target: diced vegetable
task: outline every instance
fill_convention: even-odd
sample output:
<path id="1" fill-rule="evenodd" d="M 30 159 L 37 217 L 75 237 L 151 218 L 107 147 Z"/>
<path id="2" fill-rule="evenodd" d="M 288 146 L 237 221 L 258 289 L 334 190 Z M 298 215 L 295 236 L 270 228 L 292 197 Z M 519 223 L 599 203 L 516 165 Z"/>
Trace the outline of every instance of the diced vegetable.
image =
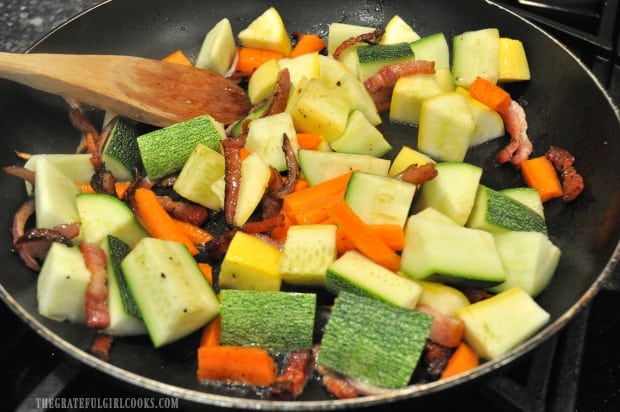
<path id="1" fill-rule="evenodd" d="M 358 78 L 363 82 L 374 75 L 382 67 L 402 62 L 415 60 L 414 54 L 408 42 L 402 42 L 394 44 L 384 44 L 370 45 L 366 47 L 360 47 L 356 48 L 358 60 Z"/>
<path id="2" fill-rule="evenodd" d="M 379 125 L 382 121 L 374 101 L 362 82 L 355 76 L 348 71 L 347 71 L 338 78 L 336 84 L 337 90 L 341 92 L 348 100 L 352 110 L 356 110 L 362 112 L 369 123 L 375 126 Z"/>
<path id="3" fill-rule="evenodd" d="M 398 179 L 361 172 L 353 172 L 347 186 L 345 194 L 345 200 L 351 209 L 367 224 L 393 224 L 403 228 L 409 213 L 416 189 L 416 186 Z"/>
<path id="4" fill-rule="evenodd" d="M 447 223 L 434 219 L 413 214 L 409 219 L 406 228 L 406 236 L 405 245 L 402 252 L 401 272 L 415 279 L 438 281 L 450 285 L 466 287 L 488 287 L 502 283 L 505 279 L 505 272 L 492 235 L 486 231 L 468 228 L 452 223 Z"/>
<path id="5" fill-rule="evenodd" d="M 416 165 L 420 166 L 430 162 L 435 163 L 433 159 L 426 155 L 406 145 L 402 146 L 400 150 L 393 160 L 389 170 L 389 176 L 395 176 L 402 172 L 411 165 Z"/>
<path id="6" fill-rule="evenodd" d="M 223 178 L 225 173 L 225 164 L 223 155 L 219 152 L 202 143 L 198 143 L 186 161 L 173 185 L 175 192 L 187 199 L 213 210 L 222 210 L 224 207 L 223 200 L 223 193 L 218 193 L 218 187 L 213 184 Z"/>
<path id="7" fill-rule="evenodd" d="M 545 155 L 523 160 L 521 163 L 521 173 L 527 185 L 538 190 L 541 201 L 545 202 L 551 199 L 562 196 L 563 192 L 562 186 L 557 173 L 552 163 Z"/>
<path id="8" fill-rule="evenodd" d="M 322 38 L 315 34 L 311 33 L 297 33 L 296 35 L 297 39 L 294 47 L 289 56 L 291 58 L 293 58 L 305 54 L 317 52 L 321 52 L 326 46 L 325 42 Z"/>
<path id="9" fill-rule="evenodd" d="M 434 178 L 423 183 L 420 190 L 415 199 L 415 212 L 431 207 L 449 217 L 459 224 L 464 226 L 474 205 L 479 184 L 483 171 L 479 166 L 463 162 L 440 162 L 434 165 L 438 173 Z"/>
<path id="10" fill-rule="evenodd" d="M 280 273 L 283 281 L 291 284 L 314 285 L 323 285 L 327 269 L 337 256 L 336 245 L 336 225 L 311 224 L 309 225 L 292 225 L 288 229 L 279 266 Z"/>
<path id="11" fill-rule="evenodd" d="M 231 24 L 228 18 L 223 18 L 206 34 L 196 60 L 195 66 L 202 69 L 209 70 L 220 75 L 224 76 L 230 69 L 236 54 L 237 50 Z"/>
<path id="12" fill-rule="evenodd" d="M 249 47 L 270 50 L 278 52 L 285 56 L 289 55 L 292 48 L 290 39 L 282 18 L 276 8 L 272 6 L 255 19 L 245 28 L 238 33 L 238 39 L 244 47 Z"/>
<path id="13" fill-rule="evenodd" d="M 491 360 L 499 358 L 534 334 L 549 321 L 550 315 L 534 301 L 532 297 L 519 287 L 515 287 L 501 293 L 458 310 L 456 316 L 465 322 L 465 341 L 483 358 Z"/>
<path id="14" fill-rule="evenodd" d="M 383 176 L 387 175 L 390 165 L 390 161 L 386 159 L 367 155 L 310 150 L 298 150 L 298 157 L 299 164 L 305 178 L 310 185 L 315 185 L 353 171 L 358 171 L 370 173 Z"/>
<path id="15" fill-rule="evenodd" d="M 498 82 L 510 82 L 530 80 L 531 76 L 528 62 L 525 50 L 523 44 L 520 40 L 503 37 L 500 37 L 499 42 L 499 59 Z"/>
<path id="16" fill-rule="evenodd" d="M 72 181 L 46 158 L 39 158 L 36 163 L 35 181 L 34 190 L 35 210 L 36 226 L 40 228 L 53 228 L 59 225 L 76 222 L 80 221 L 79 215 L 74 197 L 80 193 L 76 184 Z"/>
<path id="17" fill-rule="evenodd" d="M 276 380 L 277 365 L 267 350 L 261 348 L 223 345 L 217 346 L 201 346 L 197 352 L 197 379 L 203 381 L 219 381 L 227 383 L 233 382 L 239 384 L 245 384 L 265 387 L 270 385 Z"/>
<path id="18" fill-rule="evenodd" d="M 512 230 L 519 231 L 537 231 L 547 235 L 547 229 L 546 224 L 543 217 L 525 205 L 507 196 L 484 185 L 480 185 L 476 195 L 476 199 L 466 226 L 484 230 L 495 233 L 507 232 Z"/>
<path id="19" fill-rule="evenodd" d="M 423 289 L 413 281 L 397 274 L 377 264 L 363 255 L 356 251 L 348 251 L 331 264 L 328 269 L 325 281 L 326 288 L 336 294 L 346 291 L 374 298 L 404 308 L 415 309 Z"/>
<path id="20" fill-rule="evenodd" d="M 477 367 L 480 362 L 478 356 L 471 347 L 464 342 L 461 342 L 448 361 L 441 375 L 441 379 L 445 379 L 471 370 Z"/>
<path id="21" fill-rule="evenodd" d="M 265 162 L 279 171 L 285 171 L 287 167 L 285 156 L 283 149 L 283 136 L 286 135 L 295 152 L 297 152 L 298 146 L 296 132 L 291 115 L 286 111 L 281 113 L 256 119 L 250 123 L 249 129 L 244 147 L 251 152 L 258 153 Z"/>
<path id="22" fill-rule="evenodd" d="M 455 85 L 467 88 L 471 85 L 475 78 L 479 76 L 484 78 L 493 83 L 497 83 L 499 75 L 499 30 L 496 28 L 487 28 L 469 31 L 459 34 L 453 37 L 453 49 L 452 70 L 453 80 Z"/>
<path id="23" fill-rule="evenodd" d="M 258 153 L 252 153 L 246 158 L 242 160 L 241 171 L 241 180 L 239 188 L 237 203 L 233 220 L 234 225 L 239 227 L 246 223 L 259 204 L 263 196 L 271 175 L 271 171 L 269 166 Z"/>
<path id="24" fill-rule="evenodd" d="M 420 357 L 432 323 L 432 318 L 425 314 L 408 309 L 401 308 L 375 299 L 357 295 L 343 291 L 338 297 L 325 330 L 317 360 L 318 364 L 329 368 L 347 376 L 352 377 L 379 387 L 390 388 L 398 388 L 407 385 Z M 394 325 L 386 333 L 386 325 Z"/>
<path id="25" fill-rule="evenodd" d="M 327 207 L 335 201 L 343 200 L 347 185 L 351 175 L 349 172 L 321 182 L 315 185 L 307 187 L 284 196 L 282 209 L 285 214 L 293 224 L 310 224 L 319 223 L 325 220 L 328 216 Z"/>
<path id="26" fill-rule="evenodd" d="M 362 34 L 370 33 L 376 30 L 372 27 L 338 22 L 333 22 L 328 25 L 329 32 L 328 39 L 328 55 L 331 56 L 334 52 L 344 41 Z"/>
<path id="27" fill-rule="evenodd" d="M 76 196 L 75 201 L 81 223 L 81 233 L 84 241 L 95 244 L 101 244 L 109 234 L 113 236 L 133 247 L 143 238 L 149 235 L 138 221 L 130 208 L 124 202 L 113 196 L 107 194 L 97 193 L 83 193 Z"/>
<path id="28" fill-rule="evenodd" d="M 461 87 L 457 87 L 455 91 L 463 95 L 467 101 L 475 123 L 475 127 L 470 139 L 469 145 L 470 147 L 481 144 L 493 139 L 503 136 L 505 133 L 504 122 L 500 114 L 496 111 L 491 109 L 472 97 L 468 91 Z"/>
<path id="29" fill-rule="evenodd" d="M 503 88 L 482 77 L 477 76 L 468 89 L 469 94 L 474 98 L 498 113 L 505 113 L 508 109 L 512 100 L 510 95 Z"/>
<path id="30" fill-rule="evenodd" d="M 160 239 L 172 241 L 185 246 L 190 254 L 194 255 L 198 254 L 198 250 L 188 236 L 178 230 L 177 226 L 174 220 L 165 210 L 158 201 L 155 193 L 151 189 L 143 188 L 137 188 L 134 195 L 136 207 L 136 212 L 139 220 L 148 233 L 153 237 Z"/>
<path id="31" fill-rule="evenodd" d="M 90 281 L 91 275 L 85 265 L 83 257 L 78 247 L 70 247 L 57 242 L 53 242 L 47 254 L 37 278 L 37 295 L 38 311 L 41 315 L 54 320 L 84 323 L 86 315 L 85 296 L 87 286 Z"/>
<path id="32" fill-rule="evenodd" d="M 136 170 L 140 170 L 142 166 L 138 148 L 137 139 L 139 132 L 136 126 L 125 119 L 117 117 L 107 138 L 101 154 L 106 167 L 114 176 L 116 180 L 132 181 Z"/>
<path id="33" fill-rule="evenodd" d="M 252 64 L 251 66 L 247 63 L 243 63 L 241 67 L 238 64 L 237 69 L 246 75 L 251 72 L 247 90 L 251 103 L 255 105 L 268 98 L 271 94 L 277 81 L 278 75 L 280 71 L 280 66 L 278 63 L 279 56 L 269 56 L 268 60 L 259 62 L 261 64 Z M 250 53 L 245 49 L 241 49 L 244 53 Z M 241 119 L 238 123 L 239 125 L 243 124 Z M 246 59 L 248 56 L 244 56 Z M 244 65 L 249 67 L 243 67 Z M 249 114 L 254 113 L 254 111 Z"/>
<path id="34" fill-rule="evenodd" d="M 448 316 L 454 316 L 457 310 L 470 304 L 470 303 L 465 294 L 453 287 L 436 282 L 425 281 L 421 280 L 414 281 L 421 287 L 422 291 L 418 304 L 430 307 Z"/>
<path id="35" fill-rule="evenodd" d="M 204 326 L 220 312 L 219 302 L 213 290 L 205 278 L 193 257 L 183 245 L 177 242 L 152 238 L 145 238 L 122 260 L 121 267 L 133 296 L 137 304 L 151 339 L 155 347 L 160 347 L 188 335 Z"/>
<path id="36" fill-rule="evenodd" d="M 436 159 L 444 161 L 463 161 L 476 125 L 467 101 L 461 94 L 454 92 L 447 92 L 425 99 L 422 104 L 420 114 L 418 136 L 418 149 Z"/>
<path id="37" fill-rule="evenodd" d="M 24 165 L 24 168 L 36 172 L 38 159 L 44 158 L 66 176 L 66 177 L 77 185 L 88 184 L 94 173 L 94 167 L 90 159 L 90 154 L 37 154 L 30 156 Z M 27 180 L 25 182 L 27 196 L 33 195 L 34 191 L 32 186 Z"/>
<path id="38" fill-rule="evenodd" d="M 388 22 L 385 27 L 385 31 L 380 41 L 380 44 L 392 44 L 404 42 L 410 43 L 420 39 L 420 36 L 415 32 L 413 28 L 398 15 L 394 15 Z"/>
<path id="39" fill-rule="evenodd" d="M 219 277 L 219 284 L 221 288 L 226 288 L 276 291 L 280 289 L 281 281 L 279 270 L 279 263 L 281 256 L 281 251 L 268 243 L 254 236 L 239 231 L 235 233 L 222 262 Z"/>
<path id="40" fill-rule="evenodd" d="M 534 297 L 538 296 L 550 282 L 559 262 L 561 251 L 547 236 L 539 232 L 513 231 L 494 235 L 496 245 L 505 269 L 506 281 L 490 290 L 496 293 L 503 291 L 515 286 L 519 286 L 526 292 Z"/>
<path id="41" fill-rule="evenodd" d="M 390 249 L 380 237 L 362 221 L 358 215 L 343 201 L 338 201 L 329 205 L 327 211 L 329 216 L 347 235 L 359 251 L 376 263 L 383 266 L 389 270 L 396 271 L 400 268 L 400 256 Z"/>
<path id="42" fill-rule="evenodd" d="M 537 213 L 544 218 L 545 216 L 543 203 L 539 193 L 537 189 L 532 188 L 528 187 L 515 187 L 500 190 L 501 193 L 519 202 L 524 204 L 529 207 Z"/>
<path id="43" fill-rule="evenodd" d="M 372 125 L 361 111 L 353 110 L 349 115 L 346 127 L 342 134 L 330 143 L 331 148 L 336 152 L 347 153 L 380 157 L 384 155 L 392 149 L 392 147 L 377 128 Z"/>
<path id="44" fill-rule="evenodd" d="M 416 60 L 420 60 L 435 61 L 435 70 L 449 69 L 450 56 L 448 43 L 444 34 L 440 32 L 426 36 L 415 41 L 411 42 L 410 46 L 414 53 Z"/>
<path id="45" fill-rule="evenodd" d="M 316 294 L 310 293 L 268 291 L 231 290 L 225 289 L 220 292 L 221 300 L 221 345 L 254 346 L 278 352 L 287 352 L 298 351 L 302 349 L 311 349 L 316 305 Z"/>
<path id="46" fill-rule="evenodd" d="M 190 61 L 182 50 L 177 50 L 162 58 L 162 61 L 188 66 L 192 66 L 192 65 L 191 61 Z M 108 122 L 104 122 L 105 125 Z"/>
<path id="47" fill-rule="evenodd" d="M 392 97 L 390 104 L 390 112 L 389 116 L 392 121 L 415 124 L 419 123 L 422 104 L 426 99 L 437 95 L 443 92 L 434 75 L 424 74 L 419 74 L 402 77 L 398 79 L 394 87 Z"/>
<path id="48" fill-rule="evenodd" d="M 202 143 L 217 151 L 220 151 L 220 142 L 225 136 L 224 126 L 207 115 L 203 115 L 195 118 L 144 134 L 138 137 L 138 145 L 143 164 L 149 178 L 157 179 L 180 170 L 198 143 Z"/>

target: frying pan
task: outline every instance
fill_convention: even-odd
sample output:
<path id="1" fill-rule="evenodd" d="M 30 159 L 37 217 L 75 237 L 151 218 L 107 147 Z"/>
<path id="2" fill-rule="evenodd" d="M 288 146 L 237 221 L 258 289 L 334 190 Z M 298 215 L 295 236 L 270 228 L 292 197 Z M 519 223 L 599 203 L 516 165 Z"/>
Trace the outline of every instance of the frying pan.
<path id="1" fill-rule="evenodd" d="M 194 403 L 230 408 L 279 410 L 319 410 L 357 408 L 428 396 L 470 384 L 511 365 L 559 331 L 589 302 L 612 272 L 620 253 L 619 239 L 620 233 L 620 122 L 618 111 L 597 81 L 578 60 L 556 41 L 531 24 L 493 3 L 481 1 L 456 2 L 451 0 L 412 0 L 408 1 L 366 0 L 262 1 L 134 0 L 106 2 L 61 26 L 32 48 L 32 52 L 110 53 L 160 58 L 177 49 L 182 49 L 194 58 L 206 32 L 221 18 L 228 16 L 236 33 L 272 4 L 278 9 L 289 31 L 313 32 L 325 36 L 330 22 L 341 22 L 382 27 L 396 13 L 423 35 L 442 32 L 449 38 L 459 32 L 497 26 L 502 36 L 520 39 L 525 44 L 532 73 L 532 81 L 507 86 L 509 92 L 525 106 L 535 155 L 544 153 L 550 145 L 561 146 L 576 156 L 576 168 L 585 179 L 586 188 L 578 200 L 568 205 L 556 199 L 546 204 L 546 216 L 551 239 L 563 252 L 553 283 L 536 299 L 551 315 L 551 321 L 544 329 L 500 359 L 486 363 L 472 372 L 450 380 L 410 386 L 384 394 L 349 400 L 334 400 L 317 383 L 312 383 L 300 400 L 293 402 L 255 400 L 248 394 L 203 387 L 195 379 L 195 350 L 198 337 L 194 335 L 156 351 L 146 337 L 115 340 L 109 363 L 103 362 L 87 353 L 95 334 L 83 326 L 52 321 L 38 315 L 36 300 L 36 274 L 26 269 L 11 249 L 10 229 L 12 214 L 25 198 L 22 181 L 0 174 L 0 207 L 4 212 L 0 218 L 0 257 L 4 263 L 0 275 L 0 295 L 7 305 L 38 333 L 72 357 L 112 378 L 144 390 L 175 397 Z M 80 135 L 69 125 L 66 105 L 62 99 L 2 81 L 0 85 L 0 162 L 4 165 L 15 164 L 14 150 L 35 153 L 69 153 L 75 150 Z M 511 167 L 497 166 L 494 155 L 508 142 L 500 138 L 471 150 L 465 160 L 484 167 L 483 183 L 496 189 L 524 185 L 518 173 Z M 404 144 L 415 145 L 416 128 L 386 122 L 380 128 L 396 147 Z M 96 120 L 100 113 L 94 111 L 90 114 Z"/>

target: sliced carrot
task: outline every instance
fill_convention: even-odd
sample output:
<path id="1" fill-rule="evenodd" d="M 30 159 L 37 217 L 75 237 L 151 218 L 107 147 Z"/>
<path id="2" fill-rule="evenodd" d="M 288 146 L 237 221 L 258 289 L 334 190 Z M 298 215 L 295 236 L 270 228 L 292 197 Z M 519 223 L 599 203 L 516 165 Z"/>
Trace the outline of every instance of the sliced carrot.
<path id="1" fill-rule="evenodd" d="M 200 347 L 206 347 L 219 346 L 221 338 L 221 316 L 218 315 L 206 325 L 203 329 L 200 343 Z"/>
<path id="2" fill-rule="evenodd" d="M 81 193 L 96 193 L 96 192 L 90 183 L 81 183 L 77 185 Z"/>
<path id="3" fill-rule="evenodd" d="M 297 132 L 297 138 L 298 144 L 301 149 L 316 150 L 322 142 L 322 138 L 318 135 L 313 133 L 307 132 Z"/>
<path id="4" fill-rule="evenodd" d="M 461 342 L 448 361 L 442 373 L 441 378 L 448 378 L 475 368 L 479 365 L 479 357 L 471 347 L 464 342 Z"/>
<path id="5" fill-rule="evenodd" d="M 555 169 L 552 163 L 545 155 L 521 161 L 521 173 L 527 185 L 538 190 L 543 202 L 558 197 L 562 196 L 563 192 L 562 185 Z"/>
<path id="6" fill-rule="evenodd" d="M 289 218 L 293 224 L 311 224 L 320 222 L 328 217 L 327 210 L 328 205 L 333 202 L 344 198 L 344 193 L 350 177 L 352 173 L 347 173 L 320 183 L 292 193 L 284 197 L 282 209 Z"/>
<path id="7" fill-rule="evenodd" d="M 240 148 L 240 152 L 241 160 L 242 160 L 246 159 L 251 153 L 247 148 L 243 147 Z"/>
<path id="8" fill-rule="evenodd" d="M 162 61 L 164 61 L 172 63 L 180 64 L 188 66 L 192 66 L 192 64 L 181 49 L 176 51 L 163 58 Z"/>
<path id="9" fill-rule="evenodd" d="M 383 241 L 389 248 L 395 251 L 399 251 L 403 249 L 405 240 L 405 233 L 402 227 L 396 224 L 374 224 L 369 226 Z"/>
<path id="10" fill-rule="evenodd" d="M 470 95 L 475 99 L 501 114 L 507 111 L 512 101 L 511 96 L 503 89 L 499 86 L 483 78 L 478 76 L 472 83 L 468 90 Z"/>
<path id="11" fill-rule="evenodd" d="M 264 63 L 272 59 L 278 59 L 285 56 L 280 52 L 269 50 L 245 47 L 240 47 L 238 50 L 238 60 L 236 70 L 249 78 L 257 68 Z"/>
<path id="12" fill-rule="evenodd" d="M 211 285 L 213 285 L 213 272 L 212 267 L 209 263 L 200 262 L 198 265 L 206 279 L 208 280 Z"/>
<path id="13" fill-rule="evenodd" d="M 123 199 L 124 198 L 126 193 L 130 186 L 131 186 L 132 182 L 128 181 L 117 181 L 116 183 L 115 181 L 115 186 L 116 194 L 119 199 Z"/>
<path id="14" fill-rule="evenodd" d="M 198 349 L 197 354 L 198 361 L 197 378 L 200 380 L 234 382 L 259 386 L 269 386 L 276 380 L 276 365 L 274 360 L 269 354 L 267 350 L 256 347 L 247 347 L 227 345 L 219 345 L 217 346 L 203 346 Z"/>
<path id="15" fill-rule="evenodd" d="M 179 242 L 185 245 L 192 255 L 197 255 L 199 251 L 191 240 L 184 232 L 180 230 L 176 222 L 165 210 L 160 204 L 155 193 L 151 189 L 143 188 L 138 188 L 135 192 L 134 196 L 138 218 L 148 233 L 155 238 Z"/>
<path id="16" fill-rule="evenodd" d="M 202 246 L 214 239 L 214 236 L 208 231 L 198 226 L 185 221 L 173 218 L 179 229 L 186 234 L 193 244 L 198 246 Z"/>
<path id="17" fill-rule="evenodd" d="M 293 58 L 305 54 L 315 52 L 319 52 L 323 50 L 326 46 L 325 42 L 322 38 L 315 34 L 301 33 L 296 33 L 297 41 L 293 49 L 288 57 Z"/>
<path id="18" fill-rule="evenodd" d="M 343 201 L 330 202 L 327 210 L 328 214 L 335 222 L 346 234 L 350 238 L 357 250 L 376 263 L 383 266 L 389 270 L 396 271 L 400 270 L 400 256 L 387 246 L 378 234 L 359 218 L 351 208 Z"/>
<path id="19" fill-rule="evenodd" d="M 342 228 L 338 227 L 336 230 L 336 248 L 338 256 L 339 256 L 347 252 L 347 251 L 356 250 L 356 247 L 352 240 Z"/>

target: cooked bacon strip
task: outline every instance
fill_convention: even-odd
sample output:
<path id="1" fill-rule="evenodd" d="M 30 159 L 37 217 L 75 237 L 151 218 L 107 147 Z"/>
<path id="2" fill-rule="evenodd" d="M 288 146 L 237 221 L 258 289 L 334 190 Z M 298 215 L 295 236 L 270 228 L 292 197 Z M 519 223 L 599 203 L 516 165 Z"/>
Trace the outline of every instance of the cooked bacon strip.
<path id="1" fill-rule="evenodd" d="M 228 225 L 233 226 L 237 203 L 238 199 L 241 176 L 241 149 L 245 143 L 245 139 L 235 138 L 226 138 L 222 140 L 225 159 L 225 178 L 226 182 L 225 187 L 225 220 Z"/>
<path id="2" fill-rule="evenodd" d="M 560 174 L 562 182 L 563 192 L 562 198 L 564 202 L 571 202 L 581 194 L 585 186 L 582 176 L 577 172 L 573 165 L 574 161 L 574 157 L 566 150 L 552 145 L 545 156 L 553 163 L 554 167 Z"/>
<path id="3" fill-rule="evenodd" d="M 413 164 L 409 166 L 402 172 L 394 177 L 400 179 L 403 181 L 417 185 L 421 185 L 423 183 L 436 177 L 438 173 L 435 167 L 435 163 L 430 162 L 420 166 Z"/>
<path id="4" fill-rule="evenodd" d="M 88 149 L 88 144 L 86 140 L 87 135 L 91 135 L 95 144 L 100 151 L 103 139 L 98 131 L 89 120 L 85 112 L 82 103 L 72 98 L 65 98 L 65 99 L 69 106 L 69 118 L 72 125 L 82 136 L 82 140 L 78 146 L 77 150 L 78 154 Z"/>
<path id="5" fill-rule="evenodd" d="M 529 139 L 527 133 L 528 126 L 525 112 L 522 106 L 517 101 L 513 100 L 506 112 L 500 113 L 511 140 L 508 145 L 499 152 L 497 156 L 497 161 L 501 164 L 508 162 L 519 168 L 522 161 L 528 159 L 533 149 L 532 143 Z"/>
<path id="6" fill-rule="evenodd" d="M 245 223 L 240 229 L 244 232 L 249 234 L 268 233 L 274 229 L 280 227 L 284 224 L 285 219 L 283 214 L 278 214 L 260 221 L 254 221 Z"/>
<path id="7" fill-rule="evenodd" d="M 363 394 L 345 377 L 345 376 L 326 367 L 316 364 L 315 368 L 320 375 L 322 381 L 328 392 L 329 392 L 339 399 L 346 399 L 355 398 Z"/>
<path id="8" fill-rule="evenodd" d="M 107 273 L 106 269 L 107 261 L 105 252 L 99 246 L 85 242 L 81 242 L 79 247 L 83 255 L 85 264 L 91 275 L 86 291 L 86 320 L 85 322 L 88 327 L 102 329 L 108 327 L 110 323 L 110 316 L 107 303 L 108 290 L 106 282 L 107 278 Z"/>
<path id="9" fill-rule="evenodd" d="M 100 151 L 98 147 L 95 138 L 95 134 L 89 133 L 84 137 L 84 141 L 85 147 L 87 152 L 91 155 L 90 160 L 93 165 L 96 172 L 97 172 L 103 167 L 103 162 Z"/>
<path id="10" fill-rule="evenodd" d="M 366 80 L 364 84 L 367 90 L 373 95 L 384 89 L 391 89 L 396 83 L 399 78 L 421 73 L 424 74 L 435 74 L 435 61 L 416 60 L 412 61 L 399 62 L 382 67 L 376 74 Z"/>
<path id="11" fill-rule="evenodd" d="M 90 183 L 91 187 L 95 190 L 96 193 L 102 193 L 117 197 L 116 188 L 116 180 L 112 172 L 107 169 L 103 163 L 102 163 L 96 171 L 91 178 Z M 93 158 L 91 156 L 91 161 Z"/>
<path id="12" fill-rule="evenodd" d="M 434 381 L 440 378 L 441 374 L 445 368 L 446 365 L 455 348 L 450 348 L 429 340 L 426 341 L 420 362 L 424 366 L 423 370 L 420 369 L 415 372 L 422 380 L 429 381 Z"/>
<path id="13" fill-rule="evenodd" d="M 208 216 L 208 211 L 204 206 L 186 201 L 175 200 L 169 196 L 159 195 L 157 197 L 158 201 L 163 208 L 174 217 L 178 219 L 195 225 L 200 226 L 205 222 Z"/>
<path id="14" fill-rule="evenodd" d="M 16 251 L 26 266 L 38 272 L 40 270 L 40 266 L 27 247 L 15 247 L 17 242 L 25 232 L 25 225 L 34 212 L 34 198 L 30 198 L 23 203 L 15 214 L 13 218 L 12 232 L 13 238 L 13 242 Z"/>
<path id="15" fill-rule="evenodd" d="M 97 334 L 91 347 L 91 353 L 98 358 L 102 360 L 107 362 L 110 357 L 110 350 L 114 339 L 112 336 L 105 334 Z"/>
<path id="16" fill-rule="evenodd" d="M 286 163 L 287 167 L 287 176 L 286 180 L 282 186 L 278 190 L 278 197 L 282 198 L 287 195 L 291 193 L 294 189 L 298 179 L 300 171 L 295 150 L 288 137 L 284 132 L 283 139 L 283 150 L 285 154 Z"/>
<path id="17" fill-rule="evenodd" d="M 270 388 L 269 397 L 273 399 L 286 400 L 295 400 L 303 391 L 307 383 L 311 377 L 314 369 L 314 357 L 310 351 L 304 349 L 300 351 L 291 353 L 285 369 L 277 378 Z"/>
<path id="18" fill-rule="evenodd" d="M 35 173 L 31 170 L 21 166 L 7 166 L 2 169 L 6 174 L 20 178 L 26 181 L 32 185 L 34 185 L 35 177 Z"/>
<path id="19" fill-rule="evenodd" d="M 377 28 L 375 31 L 347 39 L 343 43 L 339 45 L 333 53 L 333 57 L 336 59 L 339 59 L 341 53 L 349 47 L 357 43 L 361 43 L 376 44 L 379 42 L 385 31 L 383 28 Z"/>
<path id="20" fill-rule="evenodd" d="M 286 68 L 281 70 L 278 76 L 275 87 L 267 107 L 261 117 L 266 117 L 284 112 L 286 108 L 288 101 L 291 83 L 289 70 Z"/>
<path id="21" fill-rule="evenodd" d="M 484 300 L 493 296 L 491 293 L 483 289 L 479 288 L 467 288 L 462 290 L 462 291 L 466 296 L 470 302 L 471 303 L 475 303 Z"/>
<path id="22" fill-rule="evenodd" d="M 446 315 L 426 305 L 418 305 L 416 308 L 417 311 L 430 315 L 433 319 L 429 337 L 431 341 L 446 347 L 454 348 L 461 343 L 465 330 L 465 325 L 462 320 L 453 316 Z"/>
<path id="23" fill-rule="evenodd" d="M 263 197 L 261 201 L 261 216 L 263 221 L 279 214 L 281 210 L 283 201 L 278 193 L 283 184 L 283 179 L 279 171 L 278 171 L 270 165 L 270 170 L 271 172 L 269 181 Z"/>

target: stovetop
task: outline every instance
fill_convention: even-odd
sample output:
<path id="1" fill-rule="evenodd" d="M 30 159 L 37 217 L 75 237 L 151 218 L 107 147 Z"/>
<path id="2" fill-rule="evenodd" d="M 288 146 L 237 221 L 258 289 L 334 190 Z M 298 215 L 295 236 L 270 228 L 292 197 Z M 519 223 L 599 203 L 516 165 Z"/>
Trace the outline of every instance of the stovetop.
<path id="1" fill-rule="evenodd" d="M 620 411 L 620 356 L 616 336 L 620 326 L 620 269 L 618 266 L 607 284 L 584 310 L 554 338 L 545 343 L 504 374 L 450 395 L 433 397 L 412 403 L 404 402 L 392 406 L 422 410 L 442 410 L 459 405 L 476 406 L 479 410 L 577 412 Z M 0 323 L 6 332 L 0 342 L 0 410 L 46 410 L 48 405 L 37 404 L 32 400 L 60 395 L 65 398 L 134 398 L 154 395 L 136 392 L 85 366 L 79 365 L 34 332 L 7 308 L 0 304 Z M 620 52 L 618 48 L 620 11 L 618 0 L 507 0 L 498 1 L 544 28 L 566 45 L 591 69 L 616 102 L 620 105 Z M 93 0 L 0 0 L 0 51 L 22 52 L 45 33 L 67 19 L 100 2 Z M 191 409 L 191 405 L 180 403 L 177 410 Z M 80 410 L 76 408 L 57 408 L 63 410 Z M 26 354 L 16 358 L 15 353 Z M 210 407 L 202 410 L 220 410 Z"/>

